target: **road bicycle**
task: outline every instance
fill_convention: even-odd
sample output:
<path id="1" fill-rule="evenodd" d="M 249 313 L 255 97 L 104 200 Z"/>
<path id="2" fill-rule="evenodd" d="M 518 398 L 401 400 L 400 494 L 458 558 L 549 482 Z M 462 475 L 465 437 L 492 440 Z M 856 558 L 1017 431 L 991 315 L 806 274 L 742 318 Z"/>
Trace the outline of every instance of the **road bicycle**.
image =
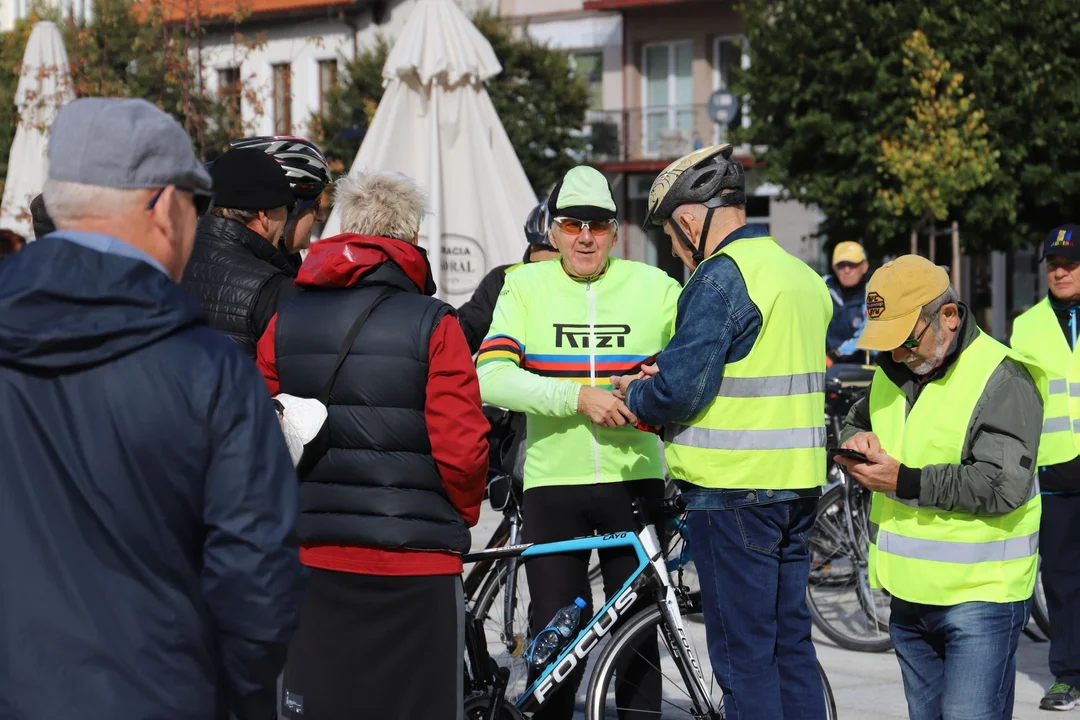
<path id="1" fill-rule="evenodd" d="M 515 696 L 523 692 L 528 672 L 528 666 L 523 654 L 530 636 L 530 594 L 521 560 L 516 557 L 477 561 L 465 576 L 464 585 L 467 602 L 475 619 L 481 623 L 490 647 L 491 655 L 499 665 L 510 670 L 507 692 Z M 486 551 L 518 543 L 522 534 L 521 484 L 496 469 L 491 472 L 489 498 L 493 508 L 503 514 L 503 518 L 492 533 L 485 546 Z M 665 563 L 673 582 L 679 587 L 684 587 L 695 598 L 700 598 L 699 586 L 686 531 L 685 517 L 666 517 L 664 526 Z M 600 579 L 599 567 L 594 553 L 594 567 L 590 568 L 589 581 L 592 586 Z M 677 489 L 669 483 L 666 498 L 677 498 Z M 691 615 L 691 621 L 700 622 L 700 602 Z"/>
<path id="2" fill-rule="evenodd" d="M 807 601 L 815 626 L 828 638 L 842 648 L 861 652 L 884 652 L 892 647 L 888 631 L 890 597 L 884 590 L 870 588 L 868 571 L 870 492 L 843 472 L 842 467 L 828 458 L 828 483 L 818 504 L 816 517 L 808 542 L 811 552 L 811 568 L 807 591 Z M 832 368 L 826 384 L 826 401 L 827 445 L 833 447 L 838 446 L 843 423 L 851 406 L 863 396 L 873 371 L 870 367 L 837 365 Z"/>
<path id="3" fill-rule="evenodd" d="M 642 504 L 635 500 L 634 513 L 641 530 L 541 544 L 514 544 L 466 554 L 465 563 L 498 563 L 514 557 L 524 561 L 534 557 L 619 547 L 634 548 L 639 565 L 623 585 L 580 630 L 567 646 L 535 674 L 535 679 L 518 693 L 511 688 L 512 668 L 500 665 L 488 652 L 488 640 L 482 620 L 470 610 L 466 619 L 466 717 L 470 720 L 518 720 L 540 708 L 553 691 L 572 678 L 576 668 L 586 666 L 594 652 L 598 653 L 585 695 L 585 717 L 589 720 L 618 717 L 616 677 L 619 668 L 628 667 L 637 658 L 644 659 L 638 649 L 650 635 L 657 637 L 662 660 L 657 664 L 647 662 L 652 671 L 641 683 L 652 688 L 659 677 L 660 694 L 654 698 L 645 693 L 653 707 L 645 712 L 657 718 L 691 718 L 723 720 L 722 693 L 709 672 L 705 671 L 684 624 L 684 615 L 700 611 L 700 595 L 693 595 L 673 581 L 655 527 L 646 521 Z M 655 503 L 661 517 L 681 517 L 686 506 L 677 496 Z M 819 665 L 829 720 L 836 718 L 835 704 L 828 681 Z M 630 691 L 643 689 L 626 680 Z"/>

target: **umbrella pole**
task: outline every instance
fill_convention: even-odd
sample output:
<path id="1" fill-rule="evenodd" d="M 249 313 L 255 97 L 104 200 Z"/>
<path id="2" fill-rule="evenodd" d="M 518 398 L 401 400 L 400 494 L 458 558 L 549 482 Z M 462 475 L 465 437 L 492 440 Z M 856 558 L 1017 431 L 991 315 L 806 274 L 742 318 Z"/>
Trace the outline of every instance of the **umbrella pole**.
<path id="1" fill-rule="evenodd" d="M 437 289 L 436 297 L 446 298 L 446 294 L 442 284 L 442 267 L 441 256 L 442 234 L 442 182 L 440 153 L 438 101 L 438 89 L 434 81 L 431 86 L 431 100 L 429 108 L 431 133 L 429 150 L 430 166 L 429 186 L 430 190 L 430 205 L 429 210 L 431 214 L 429 230 L 428 247 L 433 279 Z"/>

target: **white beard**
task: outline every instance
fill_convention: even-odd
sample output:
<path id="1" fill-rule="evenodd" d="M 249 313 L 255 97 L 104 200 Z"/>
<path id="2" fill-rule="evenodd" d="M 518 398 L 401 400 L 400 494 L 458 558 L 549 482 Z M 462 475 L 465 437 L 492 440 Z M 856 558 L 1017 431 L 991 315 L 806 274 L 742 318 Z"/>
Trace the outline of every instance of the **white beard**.
<path id="1" fill-rule="evenodd" d="M 916 364 L 910 363 L 905 359 L 905 364 L 911 372 L 919 376 L 925 376 L 931 372 L 942 363 L 948 348 L 944 341 L 946 332 L 943 330 L 933 336 L 938 349 L 933 357 L 926 359 L 922 359 Z"/>

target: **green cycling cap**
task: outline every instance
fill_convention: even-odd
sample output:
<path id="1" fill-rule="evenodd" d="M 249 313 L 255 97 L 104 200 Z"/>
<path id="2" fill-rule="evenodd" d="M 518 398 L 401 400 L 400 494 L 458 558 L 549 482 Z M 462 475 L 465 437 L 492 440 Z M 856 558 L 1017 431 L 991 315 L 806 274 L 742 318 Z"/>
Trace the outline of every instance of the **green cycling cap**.
<path id="1" fill-rule="evenodd" d="M 585 221 L 614 219 L 616 215 L 616 206 L 607 180 L 604 175 L 594 168 L 587 166 L 578 166 L 569 170 L 554 188 L 548 201 L 549 211 L 552 216 L 566 216 Z"/>

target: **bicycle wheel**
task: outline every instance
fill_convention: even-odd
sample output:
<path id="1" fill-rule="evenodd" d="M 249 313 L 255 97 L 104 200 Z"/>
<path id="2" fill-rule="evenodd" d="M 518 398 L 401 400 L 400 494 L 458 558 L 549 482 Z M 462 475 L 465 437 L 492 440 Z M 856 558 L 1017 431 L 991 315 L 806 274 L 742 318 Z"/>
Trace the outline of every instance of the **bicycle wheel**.
<path id="1" fill-rule="evenodd" d="M 1031 618 L 1036 624 L 1039 629 L 1048 640 L 1052 638 L 1045 593 L 1043 586 L 1041 575 L 1041 559 L 1039 565 L 1039 570 L 1037 574 L 1031 606 Z"/>
<path id="2" fill-rule="evenodd" d="M 673 720 L 691 718 L 698 720 L 719 720 L 723 718 L 722 703 L 723 693 L 712 673 L 706 648 L 697 646 L 692 637 L 687 636 L 692 650 L 702 669 L 714 706 L 719 712 L 715 714 L 702 713 L 696 708 L 690 691 L 660 629 L 661 613 L 659 606 L 652 606 L 637 613 L 613 636 L 596 660 L 585 697 L 585 720 L 605 720 L 619 718 L 619 709 L 615 693 L 616 668 L 624 664 L 628 657 L 640 656 L 636 648 L 638 642 L 651 634 L 656 635 L 660 653 L 660 666 L 651 666 L 660 674 L 662 691 L 658 704 L 645 711 L 650 717 Z M 837 714 L 832 689 L 824 672 L 819 663 L 818 668 L 822 679 L 827 720 L 836 720 Z"/>
<path id="3" fill-rule="evenodd" d="M 865 652 L 882 652 L 891 648 L 888 626 L 890 596 L 884 590 L 870 588 L 867 570 L 865 545 L 869 544 L 867 525 L 869 494 L 853 489 L 851 496 L 855 539 L 849 529 L 843 485 L 838 485 L 828 490 L 819 502 L 814 526 L 810 535 L 811 567 L 807 593 L 807 600 L 815 626 L 832 641 L 844 649 Z"/>
<path id="4" fill-rule="evenodd" d="M 505 560 L 499 562 L 479 591 L 472 613 L 483 625 L 489 653 L 499 666 L 509 668 L 511 672 L 505 696 L 507 700 L 516 701 L 527 688 L 528 664 L 523 655 L 530 641 L 529 628 L 530 595 L 523 566 L 520 562 L 516 564 L 515 572 L 513 617 L 511 622 L 512 634 L 507 637 L 505 620 L 506 612 L 505 595 L 507 574 L 509 565 Z"/>

